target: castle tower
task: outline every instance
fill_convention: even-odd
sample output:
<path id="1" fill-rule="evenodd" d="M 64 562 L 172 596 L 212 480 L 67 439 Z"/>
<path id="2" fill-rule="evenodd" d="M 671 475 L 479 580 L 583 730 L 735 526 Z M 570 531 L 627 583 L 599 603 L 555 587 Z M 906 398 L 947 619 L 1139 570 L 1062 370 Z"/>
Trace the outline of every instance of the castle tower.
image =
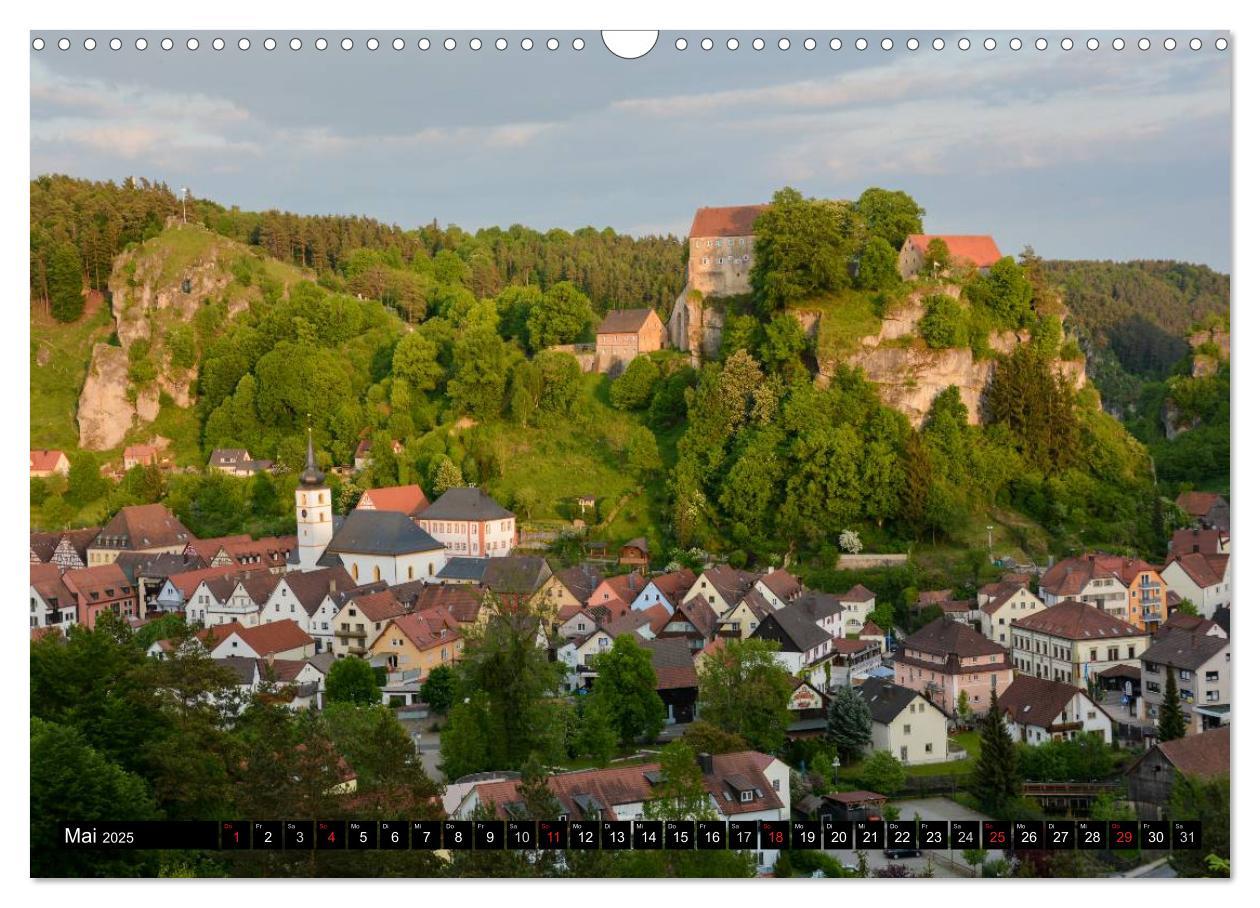
<path id="1" fill-rule="evenodd" d="M 315 571 L 319 559 L 332 539 L 333 531 L 331 493 L 324 480 L 324 476 L 315 463 L 312 432 L 308 427 L 308 446 L 306 468 L 300 476 L 295 493 L 299 571 Z"/>

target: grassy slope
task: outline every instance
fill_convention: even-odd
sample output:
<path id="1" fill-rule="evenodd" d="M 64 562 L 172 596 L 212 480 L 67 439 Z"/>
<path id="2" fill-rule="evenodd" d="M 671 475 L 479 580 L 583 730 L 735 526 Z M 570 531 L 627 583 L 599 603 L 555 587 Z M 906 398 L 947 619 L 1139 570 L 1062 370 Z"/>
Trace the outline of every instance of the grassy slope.
<path id="1" fill-rule="evenodd" d="M 31 446 L 38 448 L 57 448 L 71 452 L 77 448 L 78 433 L 75 418 L 78 396 L 87 374 L 93 344 L 106 339 L 112 331 L 112 319 L 107 305 L 100 305 L 94 312 L 86 313 L 77 322 L 67 325 L 56 322 L 51 317 L 32 309 L 30 320 L 30 356 Z"/>

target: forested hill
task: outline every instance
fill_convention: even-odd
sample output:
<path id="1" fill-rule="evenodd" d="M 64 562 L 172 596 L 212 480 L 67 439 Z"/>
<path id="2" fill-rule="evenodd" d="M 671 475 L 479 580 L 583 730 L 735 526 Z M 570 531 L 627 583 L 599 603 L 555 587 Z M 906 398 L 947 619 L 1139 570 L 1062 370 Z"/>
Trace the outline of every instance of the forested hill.
<path id="1" fill-rule="evenodd" d="M 1175 365 L 1190 352 L 1185 336 L 1192 326 L 1211 316 L 1228 316 L 1231 278 L 1205 266 L 1171 261 L 1134 261 L 1128 262 L 1047 260 L 1042 264 L 1048 280 L 1061 288 L 1063 299 L 1078 332 L 1093 349 L 1110 348 L 1124 371 L 1141 378 L 1160 379 L 1167 377 Z"/>
<path id="2" fill-rule="evenodd" d="M 277 211 L 249 212 L 201 199 L 187 201 L 187 217 L 224 236 L 262 249 L 281 261 L 314 270 L 326 287 L 384 300 L 415 322 L 423 318 L 437 287 L 455 278 L 480 298 L 491 297 L 510 284 L 533 284 L 543 290 L 562 281 L 573 281 L 590 298 L 597 314 L 614 307 L 652 306 L 665 310 L 681 290 L 683 243 L 673 236 L 629 237 L 609 228 L 539 231 L 518 225 L 467 232 L 456 226 L 441 228 L 435 222 L 412 231 L 359 216 L 309 216 Z M 181 199 L 164 183 L 128 179 L 120 183 L 83 180 L 61 175 L 46 175 L 31 181 L 31 299 L 55 305 L 58 279 L 70 283 L 76 267 L 92 289 L 105 290 L 114 258 L 129 245 L 157 236 L 169 218 L 182 216 Z M 61 320 L 74 320 L 78 312 L 63 312 Z"/>

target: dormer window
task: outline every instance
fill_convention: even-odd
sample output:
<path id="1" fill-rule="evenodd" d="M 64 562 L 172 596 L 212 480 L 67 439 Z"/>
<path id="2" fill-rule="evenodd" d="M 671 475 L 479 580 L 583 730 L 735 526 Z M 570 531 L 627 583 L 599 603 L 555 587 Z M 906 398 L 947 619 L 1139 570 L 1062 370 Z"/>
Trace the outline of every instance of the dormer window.
<path id="1" fill-rule="evenodd" d="M 740 803 L 751 803 L 754 798 L 754 794 L 751 790 L 740 791 Z"/>

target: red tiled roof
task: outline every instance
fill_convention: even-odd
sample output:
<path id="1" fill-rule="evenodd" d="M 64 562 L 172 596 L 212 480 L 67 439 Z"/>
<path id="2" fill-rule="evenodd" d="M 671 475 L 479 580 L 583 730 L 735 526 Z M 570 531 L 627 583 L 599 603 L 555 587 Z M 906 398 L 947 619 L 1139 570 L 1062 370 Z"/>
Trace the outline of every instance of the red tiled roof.
<path id="1" fill-rule="evenodd" d="M 661 770 L 658 762 L 565 773 L 549 776 L 547 786 L 570 817 L 583 817 L 586 813 L 583 804 L 593 804 L 603 818 L 612 818 L 615 806 L 643 803 L 653 800 L 654 790 L 650 777 L 656 777 Z M 726 816 L 781 808 L 783 805 L 764 773 L 774 758 L 753 750 L 713 756 L 713 772 L 704 776 L 705 786 L 714 798 L 720 812 Z M 508 818 L 507 805 L 520 802 L 519 779 L 479 783 L 476 787 L 479 803 L 495 805 L 497 816 Z M 761 793 L 750 802 L 741 802 L 729 783 L 749 784 Z"/>
<path id="2" fill-rule="evenodd" d="M 868 620 L 859 633 L 861 637 L 873 636 L 878 636 L 882 639 L 884 635 L 883 629 L 873 621 Z"/>
<path id="3" fill-rule="evenodd" d="M 184 551 L 190 550 L 208 563 L 215 556 L 229 543 L 249 542 L 253 538 L 246 534 L 236 534 L 236 535 L 198 539 L 190 539 Z"/>
<path id="4" fill-rule="evenodd" d="M 171 574 L 168 579 L 186 600 L 192 596 L 197 588 L 203 580 L 212 580 L 223 577 L 240 577 L 250 572 L 235 564 L 229 564 L 217 567 L 202 568 Z M 257 569 L 262 570 L 261 564 Z"/>
<path id="5" fill-rule="evenodd" d="M 1230 767 L 1230 729 L 1227 725 L 1212 730 L 1157 744 L 1156 746 L 1180 773 L 1186 775 L 1204 778 L 1228 774 Z"/>
<path id="6" fill-rule="evenodd" d="M 648 626 L 653 635 L 658 635 L 669 622 L 671 618 L 671 612 L 662 604 L 656 603 L 644 610 L 643 613 L 648 616 L 649 620 Z"/>
<path id="7" fill-rule="evenodd" d="M 1218 555 L 1214 554 L 1208 555 L 1192 552 L 1188 554 L 1176 556 L 1164 567 L 1165 571 L 1175 563 L 1179 565 L 1191 580 L 1202 589 L 1219 584 L 1223 581 L 1225 572 L 1228 567 L 1230 556 L 1226 554 Z"/>
<path id="8" fill-rule="evenodd" d="M 423 651 L 441 645 L 450 643 L 460 638 L 459 624 L 446 610 L 439 607 L 395 617 L 390 622 L 416 649 Z M 384 640 L 389 631 L 388 625 L 378 640 Z"/>
<path id="9" fill-rule="evenodd" d="M 314 641 L 294 620 L 285 620 L 250 627 L 246 627 L 234 622 L 205 629 L 197 634 L 198 638 L 212 650 L 234 633 L 250 648 L 262 657 L 302 647 L 313 645 Z"/>
<path id="10" fill-rule="evenodd" d="M 1197 634 L 1207 634 L 1214 630 L 1223 631 L 1212 619 L 1176 611 L 1169 613 L 1167 618 L 1154 634 L 1157 638 L 1175 630 L 1187 631 Z"/>
<path id="11" fill-rule="evenodd" d="M 367 620 L 377 622 L 393 618 L 404 614 L 406 608 L 397 599 L 391 590 L 387 589 L 382 591 L 363 594 L 351 598 L 344 607 L 354 606 Z"/>
<path id="12" fill-rule="evenodd" d="M 1175 530 L 1169 548 L 1169 552 L 1171 556 L 1187 554 L 1197 551 L 1207 554 L 1216 554 L 1229 539 L 1229 533 L 1216 529 L 1190 528 Z"/>
<path id="13" fill-rule="evenodd" d="M 377 488 L 366 490 L 360 500 L 360 508 L 366 498 L 376 510 L 394 511 L 414 516 L 428 506 L 429 502 L 420 486 L 416 484 Z"/>
<path id="14" fill-rule="evenodd" d="M 684 569 L 655 576 L 650 581 L 672 607 L 676 608 L 682 597 L 691 587 L 697 579 L 695 573 L 689 569 Z"/>
<path id="15" fill-rule="evenodd" d="M 117 564 L 109 563 L 67 571 L 62 576 L 62 583 L 88 605 L 95 601 L 113 600 L 135 595 L 135 591 L 122 569 Z"/>
<path id="16" fill-rule="evenodd" d="M 1017 673 L 1012 682 L 998 698 L 998 707 L 1001 712 L 1011 716 L 1016 723 L 1046 728 L 1059 722 L 1062 713 L 1074 696 L 1082 691 L 1074 685 Z"/>
<path id="17" fill-rule="evenodd" d="M 993 584 L 988 584 L 979 591 L 989 597 L 980 609 L 987 614 L 992 615 L 1014 596 L 1026 588 L 1023 584 L 1005 582 L 1000 582 Z"/>
<path id="18" fill-rule="evenodd" d="M 637 333 L 654 314 L 654 310 L 649 308 L 634 308 L 630 309 L 610 309 L 596 330 L 596 334 L 625 333 Z"/>
<path id="19" fill-rule="evenodd" d="M 167 508 L 160 504 L 150 504 L 124 507 L 103 527 L 95 543 L 98 547 L 114 549 L 122 548 L 134 551 L 186 544 L 196 538 Z"/>
<path id="20" fill-rule="evenodd" d="M 1144 633 L 1138 628 L 1090 604 L 1074 600 L 1067 600 L 1026 617 L 1015 619 L 1011 624 L 1017 628 L 1039 632 L 1066 639 L 1079 640 L 1140 636 Z"/>
<path id="21" fill-rule="evenodd" d="M 850 639 L 846 637 L 836 637 L 832 639 L 832 646 L 833 652 L 842 655 L 850 655 L 869 650 L 874 650 L 878 649 L 878 645 L 869 640 L 857 639 Z"/>
<path id="22" fill-rule="evenodd" d="M 998 247 L 990 235 L 922 235 L 910 234 L 905 242 L 922 253 L 926 253 L 929 243 L 936 238 L 942 240 L 947 247 L 951 258 L 970 261 L 978 268 L 989 268 L 1002 257 Z"/>
<path id="23" fill-rule="evenodd" d="M 764 574 L 759 581 L 781 601 L 786 603 L 801 592 L 803 587 L 799 579 L 786 570 L 774 570 Z"/>
<path id="24" fill-rule="evenodd" d="M 1186 491 L 1177 496 L 1176 506 L 1192 517 L 1200 518 L 1205 517 L 1221 497 L 1219 494 L 1211 492 L 1195 491 Z"/>
<path id="25" fill-rule="evenodd" d="M 37 471 L 51 471 L 56 469 L 59 460 L 65 456 L 63 451 L 56 449 L 30 449 L 30 470 Z"/>
<path id="26" fill-rule="evenodd" d="M 740 236 L 753 236 L 755 232 L 753 228 L 755 220 L 771 206 L 767 204 L 718 207 L 702 207 L 697 209 L 689 234 L 689 238 Z"/>
<path id="27" fill-rule="evenodd" d="M 870 590 L 861 584 L 857 584 L 845 593 L 839 594 L 837 598 L 841 601 L 849 603 L 858 602 L 866 602 L 875 598 L 875 593 Z"/>

